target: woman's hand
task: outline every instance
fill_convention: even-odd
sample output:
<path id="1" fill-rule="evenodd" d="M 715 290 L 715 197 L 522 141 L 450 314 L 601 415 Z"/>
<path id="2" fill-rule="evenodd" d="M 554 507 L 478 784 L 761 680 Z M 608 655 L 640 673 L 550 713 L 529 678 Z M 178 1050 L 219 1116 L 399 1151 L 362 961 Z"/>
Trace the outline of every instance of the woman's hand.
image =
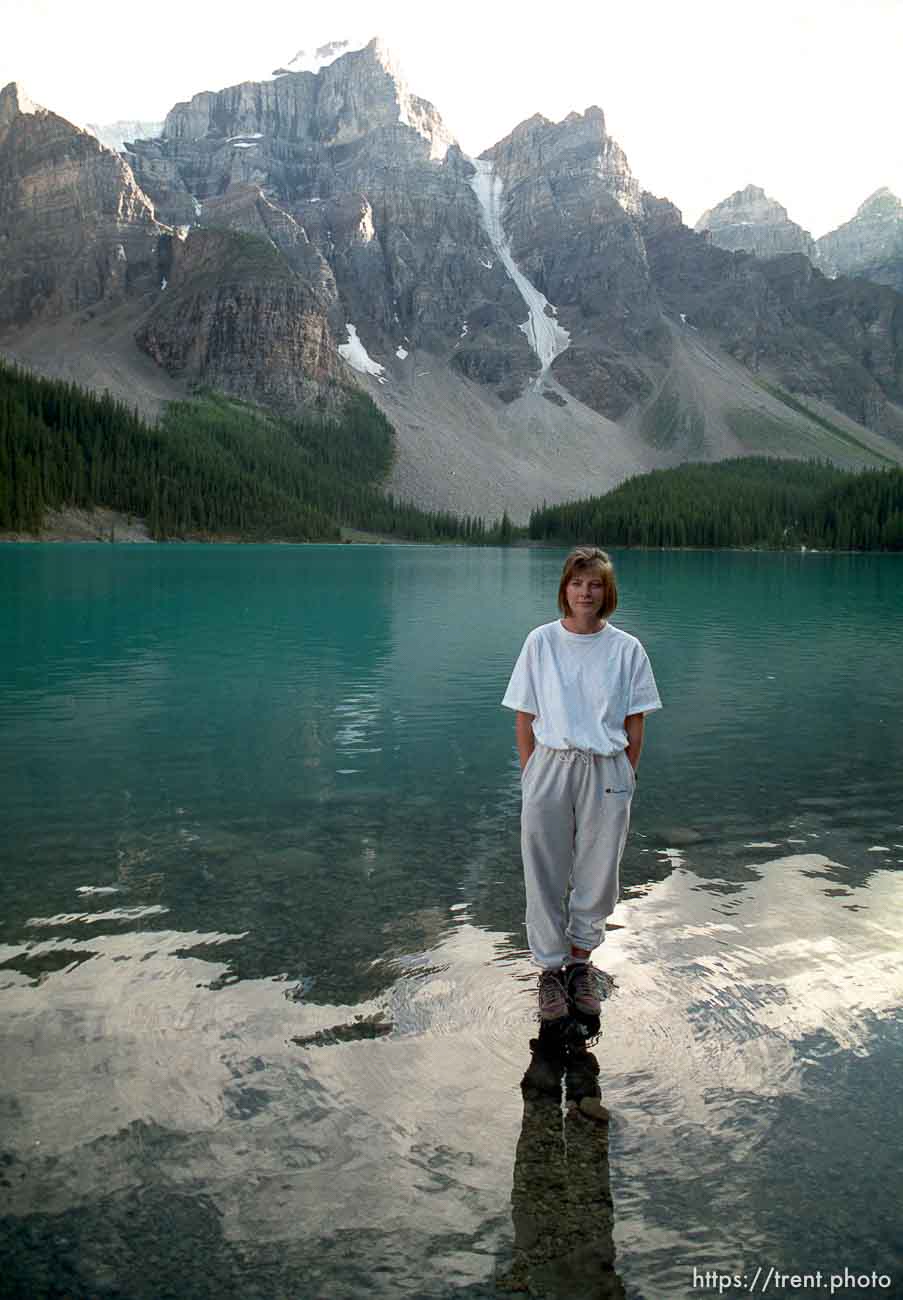
<path id="1" fill-rule="evenodd" d="M 645 714 L 640 713 L 625 716 L 624 726 L 628 739 L 626 754 L 635 772 L 637 768 L 643 743 Z"/>
<path id="2" fill-rule="evenodd" d="M 524 769 L 535 747 L 535 739 L 532 729 L 532 724 L 536 715 L 517 710 L 515 717 L 515 725 L 516 741 L 519 754 L 521 771 Z"/>

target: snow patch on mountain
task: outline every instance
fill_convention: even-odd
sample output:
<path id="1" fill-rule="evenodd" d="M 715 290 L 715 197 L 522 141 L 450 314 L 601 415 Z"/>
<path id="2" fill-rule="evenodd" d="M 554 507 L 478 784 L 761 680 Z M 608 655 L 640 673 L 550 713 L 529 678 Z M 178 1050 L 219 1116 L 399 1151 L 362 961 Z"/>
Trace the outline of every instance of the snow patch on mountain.
<path id="1" fill-rule="evenodd" d="M 301 72 L 318 72 L 322 68 L 330 65 L 337 58 L 353 49 L 362 48 L 367 40 L 355 41 L 348 39 L 332 39 L 318 46 L 308 46 L 300 49 L 280 72 L 296 73 Z"/>
<path id="2" fill-rule="evenodd" d="M 352 367 L 360 373 L 374 375 L 380 383 L 385 383 L 384 372 L 384 367 L 371 359 L 358 335 L 356 327 L 348 322 L 346 327 L 349 337 L 349 342 L 338 345 L 338 352 Z"/>
<path id="3" fill-rule="evenodd" d="M 520 327 L 541 362 L 541 377 L 549 368 L 556 357 L 570 345 L 570 333 L 561 327 L 554 318 L 557 311 L 520 271 L 513 258 L 507 238 L 504 233 L 501 214 L 502 180 L 494 171 L 492 160 L 476 159 L 472 161 L 475 171 L 469 182 L 481 207 L 485 229 L 493 246 L 507 273 L 516 286 L 528 308 L 528 319 Z"/>
<path id="4" fill-rule="evenodd" d="M 88 122 L 84 128 L 99 139 L 106 147 L 118 152 L 124 151 L 126 143 L 139 139 L 155 139 L 162 135 L 163 122 L 131 119 L 100 125 Z"/>

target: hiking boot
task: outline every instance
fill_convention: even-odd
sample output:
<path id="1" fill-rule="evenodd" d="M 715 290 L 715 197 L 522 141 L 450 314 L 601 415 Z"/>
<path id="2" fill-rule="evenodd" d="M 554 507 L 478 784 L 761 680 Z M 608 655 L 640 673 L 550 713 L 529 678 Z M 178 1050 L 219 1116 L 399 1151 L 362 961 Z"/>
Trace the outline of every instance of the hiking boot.
<path id="1" fill-rule="evenodd" d="M 560 970 L 545 970 L 539 978 L 538 991 L 539 1017 L 542 1022 L 554 1021 L 566 1017 L 568 1013 L 568 1005 L 567 994 Z"/>
<path id="2" fill-rule="evenodd" d="M 595 969 L 588 962 L 578 962 L 568 967 L 565 973 L 567 996 L 575 1011 L 585 1016 L 598 1017 L 600 1013 L 600 1001 Z"/>

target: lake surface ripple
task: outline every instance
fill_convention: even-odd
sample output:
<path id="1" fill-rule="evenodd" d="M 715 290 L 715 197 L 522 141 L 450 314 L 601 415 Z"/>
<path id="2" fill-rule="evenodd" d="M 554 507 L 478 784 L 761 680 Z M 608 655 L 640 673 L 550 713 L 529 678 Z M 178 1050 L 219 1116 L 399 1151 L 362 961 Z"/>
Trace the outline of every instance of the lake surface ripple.
<path id="1" fill-rule="evenodd" d="M 827 1295 L 830 1273 L 879 1274 L 870 1286 L 835 1286 L 834 1296 L 903 1296 L 899 1135 L 903 1128 L 903 702 L 903 561 L 899 557 L 706 553 L 616 555 L 622 598 L 615 621 L 647 645 L 666 707 L 650 719 L 619 905 L 595 961 L 608 975 L 602 1035 L 583 1074 L 546 1086 L 529 1064 L 536 982 L 524 947 L 518 775 L 511 717 L 498 703 L 526 631 L 552 617 L 562 552 L 539 550 L 367 547 L 17 545 L 0 548 L 0 1289 L 3 1297 L 232 1298 L 491 1297 L 507 1290 L 571 1300 L 591 1296 L 662 1300 L 706 1293 L 693 1270 L 736 1276 L 742 1295 L 758 1270 L 824 1275 L 824 1287 L 774 1280 L 769 1296 Z M 606 1126 L 579 1109 L 595 1090 L 612 1117 Z"/>

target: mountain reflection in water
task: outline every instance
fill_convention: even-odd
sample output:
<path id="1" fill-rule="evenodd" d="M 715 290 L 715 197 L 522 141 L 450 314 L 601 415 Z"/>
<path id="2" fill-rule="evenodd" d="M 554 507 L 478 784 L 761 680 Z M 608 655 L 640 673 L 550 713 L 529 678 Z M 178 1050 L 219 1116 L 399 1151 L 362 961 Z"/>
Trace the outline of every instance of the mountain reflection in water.
<path id="1" fill-rule="evenodd" d="M 167 1278 L 180 1297 L 289 1294 L 298 1297 L 491 1295 L 495 1279 L 518 1278 L 547 1227 L 562 1249 L 548 1259 L 584 1259 L 563 1227 L 550 1179 L 575 1176 L 588 1267 L 610 1271 L 601 1281 L 654 1299 L 687 1294 L 692 1265 L 736 1273 L 768 1256 L 803 1269 L 890 1266 L 897 1246 L 895 1147 L 899 1131 L 900 998 L 903 981 L 903 884 L 898 873 L 879 869 L 860 883 L 845 883 L 845 868 L 818 854 L 798 854 L 751 866 L 744 882 L 706 881 L 684 867 L 622 901 L 597 962 L 614 978 L 598 1047 L 599 1081 L 610 1127 L 519 1089 L 535 1027 L 533 970 L 510 936 L 474 926 L 465 909 L 449 912 L 433 947 L 381 963 L 379 992 L 353 1005 L 314 1003 L 297 983 L 278 978 L 230 980 L 230 960 L 247 936 L 167 930 L 128 932 L 125 916 L 87 924 L 84 895 L 69 912 L 30 919 L 41 935 L 0 949 L 4 1125 L 0 1246 L 12 1294 L 164 1295 Z M 560 1296 L 584 1295 L 562 1264 L 545 1274 L 535 1258 L 533 1287 L 557 1285 Z M 825 1182 L 843 1170 L 844 1197 L 825 1198 Z M 611 1271 L 611 1182 L 617 1275 Z"/>

